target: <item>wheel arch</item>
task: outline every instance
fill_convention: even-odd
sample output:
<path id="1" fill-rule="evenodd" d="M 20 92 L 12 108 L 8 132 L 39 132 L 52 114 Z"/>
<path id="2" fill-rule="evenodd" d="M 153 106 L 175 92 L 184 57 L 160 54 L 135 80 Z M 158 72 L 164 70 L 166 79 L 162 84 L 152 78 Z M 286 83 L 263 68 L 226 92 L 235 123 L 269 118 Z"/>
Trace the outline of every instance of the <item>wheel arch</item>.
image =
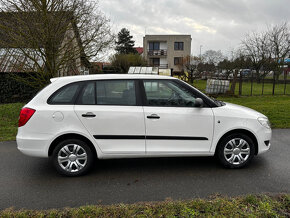
<path id="1" fill-rule="evenodd" d="M 97 157 L 97 152 L 95 147 L 93 143 L 86 137 L 82 135 L 75 133 L 68 133 L 59 136 L 53 140 L 49 147 L 48 152 L 48 156 L 50 157 L 52 155 L 53 151 L 58 144 L 62 141 L 68 139 L 78 139 L 83 141 L 87 143 L 87 144 L 91 149 L 93 153 L 93 155 Z"/>
<path id="2" fill-rule="evenodd" d="M 219 140 L 216 147 L 215 151 L 215 155 L 217 151 L 220 144 L 222 140 L 232 134 L 239 134 L 241 133 L 246 135 L 252 139 L 254 143 L 255 149 L 255 155 L 259 154 L 258 153 L 258 141 L 256 137 L 251 131 L 244 129 L 236 129 L 229 131 L 224 134 Z"/>

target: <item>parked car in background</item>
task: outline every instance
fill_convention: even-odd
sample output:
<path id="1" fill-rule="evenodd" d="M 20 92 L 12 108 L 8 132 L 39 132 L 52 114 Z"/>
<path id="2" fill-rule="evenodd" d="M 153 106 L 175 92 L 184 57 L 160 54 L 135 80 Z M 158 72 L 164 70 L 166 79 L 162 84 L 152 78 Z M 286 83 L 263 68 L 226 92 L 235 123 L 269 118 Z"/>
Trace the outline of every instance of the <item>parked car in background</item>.
<path id="1" fill-rule="evenodd" d="M 72 76 L 52 79 L 50 84 L 40 92 L 21 110 L 17 138 L 18 149 L 25 154 L 38 157 L 50 157 L 57 171 L 68 176 L 76 176 L 85 174 L 92 166 L 96 159 L 115 158 L 205 156 L 216 156 L 225 167 L 232 168 L 240 168 L 249 164 L 253 157 L 266 151 L 270 148 L 271 130 L 267 116 L 248 108 L 212 99 L 186 83 L 175 78 L 163 76 L 143 75 L 88 75 L 86 76 Z"/>

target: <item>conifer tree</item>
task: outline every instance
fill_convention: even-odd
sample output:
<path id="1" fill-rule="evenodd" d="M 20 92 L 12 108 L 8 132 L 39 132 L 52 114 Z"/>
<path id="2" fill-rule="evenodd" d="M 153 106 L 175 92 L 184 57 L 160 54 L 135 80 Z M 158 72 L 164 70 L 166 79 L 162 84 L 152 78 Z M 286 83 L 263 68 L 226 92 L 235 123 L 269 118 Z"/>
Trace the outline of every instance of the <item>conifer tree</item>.
<path id="1" fill-rule="evenodd" d="M 135 54 L 138 52 L 134 48 L 135 41 L 131 39 L 134 37 L 130 35 L 130 31 L 128 29 L 124 28 L 122 28 L 120 32 L 118 34 L 118 38 L 116 42 L 116 46 L 115 50 L 116 50 L 118 54 Z"/>

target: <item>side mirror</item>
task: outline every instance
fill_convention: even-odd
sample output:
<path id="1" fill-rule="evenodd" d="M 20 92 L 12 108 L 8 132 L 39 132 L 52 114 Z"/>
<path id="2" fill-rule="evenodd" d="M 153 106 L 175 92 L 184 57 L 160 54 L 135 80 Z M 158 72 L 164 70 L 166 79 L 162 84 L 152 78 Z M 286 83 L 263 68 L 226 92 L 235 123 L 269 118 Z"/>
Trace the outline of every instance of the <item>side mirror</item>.
<path id="1" fill-rule="evenodd" d="M 197 98 L 196 97 L 194 106 L 197 107 L 203 107 L 204 102 L 203 101 L 201 98 Z"/>

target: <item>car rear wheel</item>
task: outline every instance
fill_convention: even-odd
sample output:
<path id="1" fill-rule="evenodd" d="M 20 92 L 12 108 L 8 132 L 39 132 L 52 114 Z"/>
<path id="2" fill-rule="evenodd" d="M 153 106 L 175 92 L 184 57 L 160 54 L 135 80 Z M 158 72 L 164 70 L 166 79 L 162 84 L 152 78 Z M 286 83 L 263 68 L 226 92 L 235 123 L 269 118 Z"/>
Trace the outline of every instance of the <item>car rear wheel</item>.
<path id="1" fill-rule="evenodd" d="M 52 158 L 54 166 L 59 173 L 66 176 L 78 176 L 86 174 L 89 170 L 93 164 L 94 160 L 93 159 L 93 154 L 89 146 L 84 142 L 78 139 L 68 139 L 59 143 L 56 147 L 53 152 Z"/>
<path id="2" fill-rule="evenodd" d="M 228 168 L 241 168 L 249 164 L 254 156 L 255 151 L 255 147 L 253 142 L 251 138 L 244 134 L 232 134 L 222 140 L 218 146 L 217 155 L 218 158 L 222 165 L 223 165 Z"/>

